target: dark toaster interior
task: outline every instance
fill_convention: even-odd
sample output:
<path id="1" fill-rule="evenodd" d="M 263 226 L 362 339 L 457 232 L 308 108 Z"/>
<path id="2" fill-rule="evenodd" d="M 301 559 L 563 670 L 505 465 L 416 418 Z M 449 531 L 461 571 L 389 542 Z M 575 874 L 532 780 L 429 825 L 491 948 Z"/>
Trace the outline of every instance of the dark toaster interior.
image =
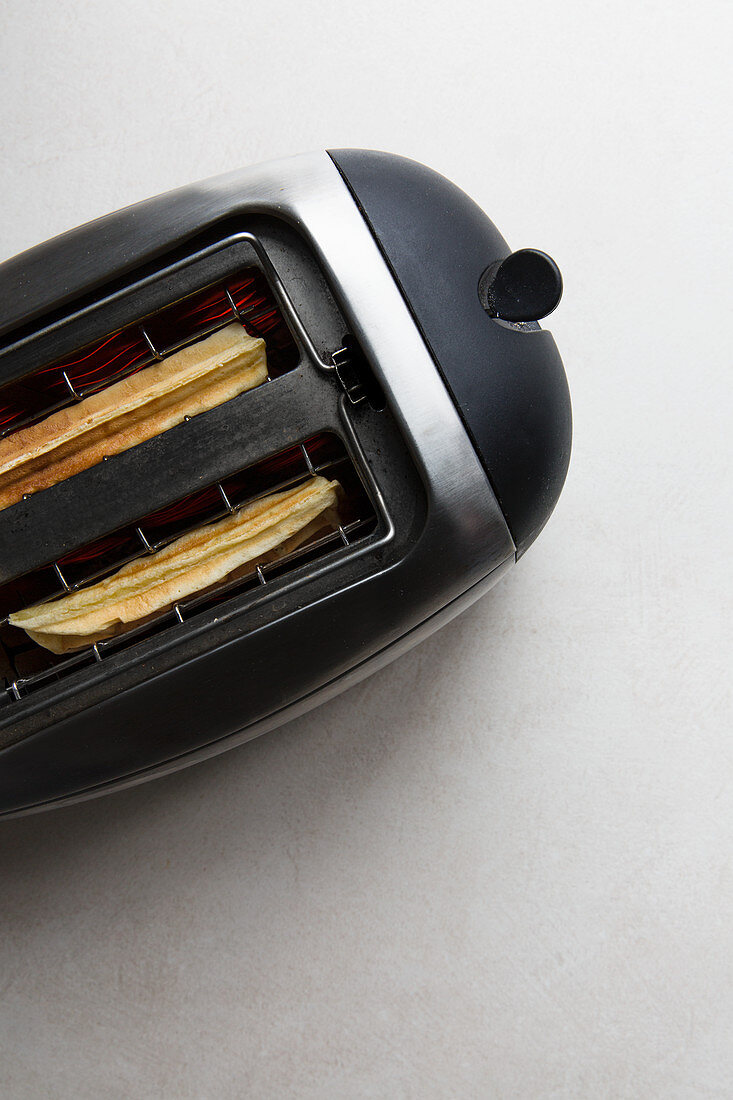
<path id="1" fill-rule="evenodd" d="M 0 436 L 10 434 L 94 393 L 235 321 L 266 342 L 268 381 L 42 491 L 32 492 L 0 512 L 0 748 L 43 727 L 51 706 L 59 719 L 206 653 L 344 585 L 354 584 L 405 551 L 426 508 L 419 480 L 401 434 L 376 381 L 309 248 L 293 229 L 273 219 L 253 215 L 243 225 L 224 225 L 159 261 L 25 330 L 0 349 Z M 225 580 L 107 639 L 63 655 L 54 655 L 7 622 L 8 614 L 99 581 L 138 556 L 153 554 L 187 531 L 214 521 L 261 496 L 301 483 L 316 474 L 338 481 L 343 488 L 336 521 L 309 532 L 308 542 L 240 569 Z M 401 516 L 400 540 L 394 537 L 393 515 Z"/>

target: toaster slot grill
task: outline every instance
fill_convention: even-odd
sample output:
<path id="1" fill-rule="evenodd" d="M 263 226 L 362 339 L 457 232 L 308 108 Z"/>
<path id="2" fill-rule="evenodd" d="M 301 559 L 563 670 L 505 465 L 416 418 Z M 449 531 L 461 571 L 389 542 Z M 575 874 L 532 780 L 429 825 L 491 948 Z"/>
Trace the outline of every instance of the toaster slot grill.
<path id="1" fill-rule="evenodd" d="M 269 379 L 277 378 L 295 368 L 299 359 L 298 349 L 280 308 L 262 271 L 253 266 L 104 337 L 53 364 L 34 371 L 0 389 L 0 439 L 90 396 L 236 321 L 240 322 L 250 335 L 265 338 Z"/>
<path id="2" fill-rule="evenodd" d="M 106 656 L 218 606 L 226 600 L 266 586 L 366 537 L 376 528 L 377 516 L 360 476 L 338 435 L 325 431 L 212 484 L 56 560 L 0 588 L 0 669 L 6 689 L 0 693 L 0 705 L 16 701 L 88 664 L 103 661 Z M 114 573 L 132 559 L 155 553 L 189 531 L 215 521 L 264 496 L 307 482 L 314 474 L 339 481 L 344 492 L 339 504 L 338 522 L 314 530 L 308 540 L 285 556 L 250 563 L 218 585 L 193 595 L 118 636 L 101 641 L 69 655 L 54 655 L 36 644 L 23 631 L 8 624 L 7 617 L 12 611 L 77 590 Z"/>

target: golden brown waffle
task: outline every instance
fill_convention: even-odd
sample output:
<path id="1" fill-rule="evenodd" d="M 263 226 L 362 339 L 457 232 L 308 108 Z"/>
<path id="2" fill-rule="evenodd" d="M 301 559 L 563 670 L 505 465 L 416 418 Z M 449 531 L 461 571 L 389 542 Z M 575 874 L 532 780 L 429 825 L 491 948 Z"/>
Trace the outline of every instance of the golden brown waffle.
<path id="1" fill-rule="evenodd" d="M 25 429 L 16 432 L 0 443 L 0 510 L 20 500 L 24 494 L 40 491 L 102 461 L 105 457 L 120 453 L 192 417 L 266 381 L 267 367 L 264 340 L 251 337 L 240 324 L 232 324 L 190 346 Z"/>

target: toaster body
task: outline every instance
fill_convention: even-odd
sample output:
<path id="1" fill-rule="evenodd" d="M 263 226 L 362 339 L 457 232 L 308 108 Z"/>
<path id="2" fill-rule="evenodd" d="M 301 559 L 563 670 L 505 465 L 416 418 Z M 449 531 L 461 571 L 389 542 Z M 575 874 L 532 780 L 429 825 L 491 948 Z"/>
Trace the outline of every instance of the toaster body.
<path id="1" fill-rule="evenodd" d="M 292 158 L 210 180 L 139 204 L 55 239 L 0 266 L 0 427 L 8 432 L 84 395 L 84 381 L 106 347 L 137 363 L 157 360 L 235 317 L 261 325 L 268 347 L 269 381 L 0 511 L 0 814 L 16 814 L 86 797 L 159 775 L 233 746 L 302 713 L 405 651 L 487 591 L 529 546 L 547 520 L 562 487 L 570 454 L 570 405 L 564 371 L 552 337 L 531 318 L 511 320 L 491 314 L 492 275 L 511 252 L 491 222 L 458 188 L 419 164 L 386 154 L 343 150 Z M 6 620 L 20 602 L 76 590 L 133 556 L 156 552 L 193 511 L 208 522 L 266 491 L 317 474 L 338 477 L 347 505 L 336 530 L 114 637 L 66 656 L 43 653 Z M 516 294 L 532 299 L 532 274 Z"/>

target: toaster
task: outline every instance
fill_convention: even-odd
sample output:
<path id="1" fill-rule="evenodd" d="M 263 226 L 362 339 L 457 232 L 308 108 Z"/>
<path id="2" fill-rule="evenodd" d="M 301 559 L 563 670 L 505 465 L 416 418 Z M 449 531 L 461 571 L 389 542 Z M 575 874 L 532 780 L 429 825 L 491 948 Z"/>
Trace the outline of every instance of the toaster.
<path id="1" fill-rule="evenodd" d="M 457 186 L 416 162 L 387 153 L 348 149 L 291 157 L 184 187 L 77 228 L 0 265 L 0 429 L 3 441 L 235 323 L 266 343 L 267 379 L 260 384 L 38 491 L 32 488 L 0 512 L 0 813 L 10 816 L 88 797 L 166 773 L 234 746 L 310 709 L 403 653 L 485 593 L 531 545 L 551 514 L 565 479 L 571 447 L 571 409 L 565 373 L 552 336 L 537 324 L 558 303 L 563 285 L 554 261 L 535 249 L 512 252 L 490 220 Z M 267 496 L 318 477 L 338 480 L 342 503 L 327 529 L 177 601 L 117 634 L 63 653 L 50 652 L 10 621 L 17 610 L 77 593 L 122 568 Z"/>

